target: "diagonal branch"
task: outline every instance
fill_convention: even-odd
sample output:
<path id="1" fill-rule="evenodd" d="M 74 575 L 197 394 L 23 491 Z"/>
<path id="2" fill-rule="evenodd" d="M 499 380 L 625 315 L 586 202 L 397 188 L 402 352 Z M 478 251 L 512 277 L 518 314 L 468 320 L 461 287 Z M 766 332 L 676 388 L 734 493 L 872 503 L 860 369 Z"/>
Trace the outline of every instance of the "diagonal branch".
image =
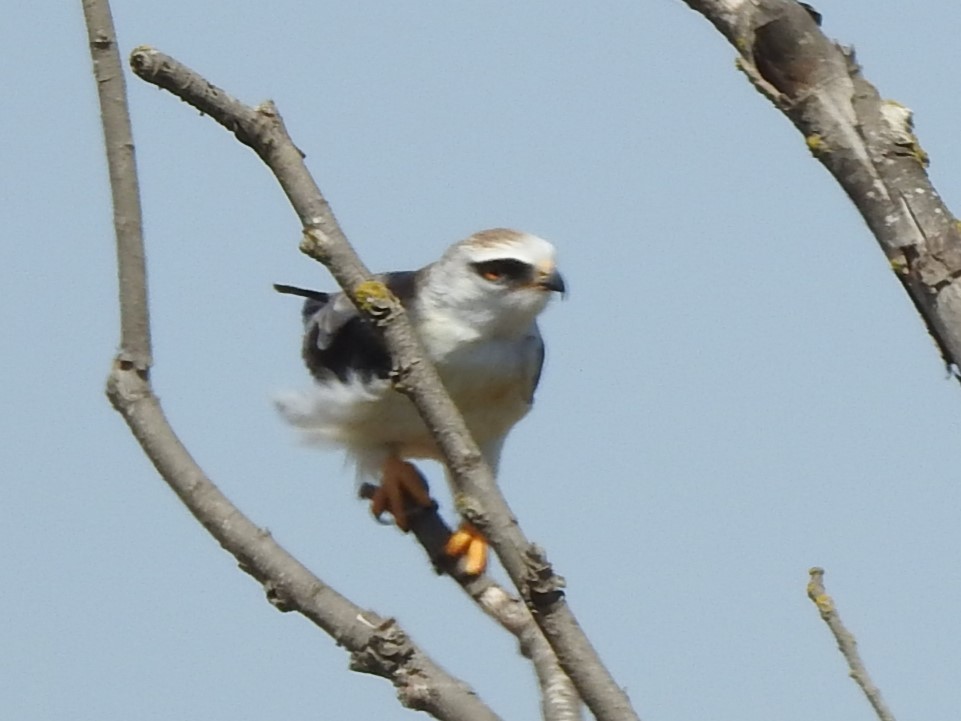
<path id="1" fill-rule="evenodd" d="M 638 719 L 625 693 L 612 678 L 565 601 L 562 580 L 548 563 L 544 551 L 525 538 L 454 404 L 447 395 L 432 364 L 424 361 L 424 355 L 400 304 L 381 283 L 375 282 L 347 241 L 328 204 L 304 164 L 302 155 L 292 142 L 274 105 L 268 102 L 256 108 L 247 107 L 172 58 L 147 46 L 133 50 L 130 60 L 134 72 L 144 80 L 165 89 L 217 121 L 258 154 L 274 174 L 305 227 L 301 250 L 324 264 L 359 309 L 381 327 L 396 368 L 396 387 L 411 398 L 443 453 L 456 489 L 458 510 L 485 533 L 558 658 L 560 664 L 595 717 L 601 721 Z"/>
<path id="2" fill-rule="evenodd" d="M 393 619 L 385 619 L 358 606 L 321 581 L 230 502 L 197 465 L 170 426 L 147 380 L 118 362 L 108 380 L 108 395 L 155 467 L 194 516 L 246 572 L 263 585 L 269 601 L 281 611 L 301 613 L 351 652 L 351 669 L 387 678 L 394 684 L 399 699 L 405 707 L 426 711 L 443 721 L 495 721 L 498 717 L 464 684 L 446 673 L 419 649 Z"/>
<path id="3" fill-rule="evenodd" d="M 823 583 L 824 569 L 816 567 L 809 570 L 810 579 L 807 588 L 808 597 L 817 607 L 821 617 L 834 636 L 839 648 L 849 667 L 851 676 L 864 693 L 880 721 L 895 721 L 894 716 L 883 701 L 879 690 L 874 684 L 858 652 L 855 638 L 842 622 L 833 599 L 827 593 Z"/>
<path id="4" fill-rule="evenodd" d="M 150 345 L 142 223 L 127 100 L 108 0 L 83 0 L 95 75 L 98 83 L 113 200 L 120 283 L 121 347 L 107 381 L 107 394 L 162 477 L 218 543 L 238 560 L 242 569 L 263 584 L 270 602 L 282 611 L 297 611 L 311 620 L 351 652 L 351 669 L 384 677 L 393 683 L 403 706 L 425 711 L 444 721 L 497 721 L 497 717 L 471 690 L 431 661 L 392 619 L 385 619 L 361 608 L 326 585 L 239 511 L 204 474 L 171 428 L 149 383 Z"/>
<path id="5" fill-rule="evenodd" d="M 542 721 L 582 721 L 581 701 L 571 681 L 560 666 L 552 649 L 537 626 L 533 616 L 522 600 L 511 594 L 486 574 L 474 576 L 463 573 L 457 559 L 445 552 L 445 546 L 451 535 L 451 530 L 437 511 L 436 503 L 427 508 L 411 503 L 407 510 L 411 533 L 423 548 L 438 574 L 449 575 L 481 610 L 517 639 L 521 654 L 532 662 L 540 689 Z M 370 499 L 377 488 L 370 484 L 361 484 L 360 493 L 362 498 Z M 421 477 L 426 488 L 426 480 Z"/>
<path id="6" fill-rule="evenodd" d="M 961 359 L 961 226 L 945 205 L 927 175 L 928 158 L 915 137 L 911 110 L 893 100 L 882 100 L 874 86 L 863 77 L 852 49 L 832 42 L 819 30 L 820 15 L 809 6 L 790 0 L 684 0 L 690 7 L 704 15 L 739 51 L 738 65 L 755 87 L 796 125 L 812 154 L 830 171 L 860 212 L 935 341 L 947 366 L 960 381 Z"/>

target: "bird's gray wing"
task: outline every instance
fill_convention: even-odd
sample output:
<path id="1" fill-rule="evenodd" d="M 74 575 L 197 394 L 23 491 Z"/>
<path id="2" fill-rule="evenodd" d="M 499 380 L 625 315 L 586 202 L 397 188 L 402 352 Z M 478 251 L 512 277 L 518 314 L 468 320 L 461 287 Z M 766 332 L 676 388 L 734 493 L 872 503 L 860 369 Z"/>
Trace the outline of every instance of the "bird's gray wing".
<path id="1" fill-rule="evenodd" d="M 533 404 L 534 395 L 542 373 L 545 357 L 545 346 L 537 325 L 535 322 L 532 333 L 524 339 L 529 344 L 527 368 L 530 380 L 528 395 L 528 402 Z"/>
<path id="2" fill-rule="evenodd" d="M 391 367 L 390 356 L 380 335 L 359 312 L 347 295 L 341 292 L 331 294 L 283 285 L 275 285 L 275 289 L 283 293 L 306 297 L 302 312 L 304 325 L 303 357 L 308 368 L 318 381 L 338 380 L 346 383 L 352 375 L 363 379 L 388 377 Z M 400 271 L 377 276 L 406 306 L 415 295 L 418 275 L 417 271 Z"/>

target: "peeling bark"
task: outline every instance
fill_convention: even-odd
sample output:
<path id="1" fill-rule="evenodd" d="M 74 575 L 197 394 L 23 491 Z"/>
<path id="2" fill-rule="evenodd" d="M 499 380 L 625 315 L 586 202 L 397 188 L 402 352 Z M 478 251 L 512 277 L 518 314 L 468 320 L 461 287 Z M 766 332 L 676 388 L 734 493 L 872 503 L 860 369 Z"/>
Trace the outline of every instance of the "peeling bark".
<path id="1" fill-rule="evenodd" d="M 812 155 L 828 169 L 858 209 L 938 347 L 945 363 L 956 379 L 961 361 L 961 226 L 942 201 L 927 175 L 928 158 L 914 132 L 911 110 L 893 100 L 882 99 L 875 87 L 865 79 L 852 49 L 828 39 L 819 28 L 820 15 L 809 6 L 789 0 L 686 0 L 687 4 L 710 20 L 739 52 L 738 65 L 755 87 L 796 125 Z"/>

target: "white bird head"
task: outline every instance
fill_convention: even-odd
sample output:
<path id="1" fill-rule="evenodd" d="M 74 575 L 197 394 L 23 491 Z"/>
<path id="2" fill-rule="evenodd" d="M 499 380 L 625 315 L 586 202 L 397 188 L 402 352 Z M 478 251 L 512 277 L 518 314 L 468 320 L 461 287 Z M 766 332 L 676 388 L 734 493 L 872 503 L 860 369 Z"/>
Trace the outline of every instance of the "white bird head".
<path id="1" fill-rule="evenodd" d="M 514 336 L 528 332 L 538 314 L 545 308 L 553 292 L 565 292 L 564 280 L 556 268 L 554 247 L 547 241 L 534 235 L 507 229 L 492 229 L 479 232 L 449 248 L 439 260 L 426 269 L 426 280 L 422 288 L 422 301 L 432 312 L 454 319 L 483 337 Z"/>

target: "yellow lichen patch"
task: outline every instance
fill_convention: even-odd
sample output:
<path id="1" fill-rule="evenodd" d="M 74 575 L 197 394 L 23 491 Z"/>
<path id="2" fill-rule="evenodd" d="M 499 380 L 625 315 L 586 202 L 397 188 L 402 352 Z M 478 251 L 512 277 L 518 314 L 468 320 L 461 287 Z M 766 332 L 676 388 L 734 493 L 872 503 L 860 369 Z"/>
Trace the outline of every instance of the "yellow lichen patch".
<path id="1" fill-rule="evenodd" d="M 455 510 L 462 515 L 471 506 L 470 497 L 465 494 L 458 493 L 453 495 L 453 502 Z"/>
<path id="2" fill-rule="evenodd" d="M 372 280 L 363 282 L 355 288 L 355 295 L 356 301 L 361 310 L 370 313 L 382 313 L 387 310 L 393 296 L 385 284 L 378 281 Z"/>
<path id="3" fill-rule="evenodd" d="M 821 613 L 829 613 L 834 610 L 833 599 L 828 594 L 824 593 L 816 596 L 812 599 Z"/>
<path id="4" fill-rule="evenodd" d="M 922 167 L 927 168 L 930 162 L 930 158 L 924 149 L 923 149 L 918 141 L 916 136 L 912 133 L 911 136 L 912 141 L 910 148 L 913 156 L 919 163 Z"/>
<path id="5" fill-rule="evenodd" d="M 893 257 L 889 259 L 891 270 L 897 274 L 903 274 L 907 272 L 908 268 L 906 260 L 902 255 L 897 257 Z"/>
<path id="6" fill-rule="evenodd" d="M 815 133 L 805 137 L 805 142 L 812 155 L 817 156 L 825 153 L 828 151 L 827 144 L 819 133 Z"/>

